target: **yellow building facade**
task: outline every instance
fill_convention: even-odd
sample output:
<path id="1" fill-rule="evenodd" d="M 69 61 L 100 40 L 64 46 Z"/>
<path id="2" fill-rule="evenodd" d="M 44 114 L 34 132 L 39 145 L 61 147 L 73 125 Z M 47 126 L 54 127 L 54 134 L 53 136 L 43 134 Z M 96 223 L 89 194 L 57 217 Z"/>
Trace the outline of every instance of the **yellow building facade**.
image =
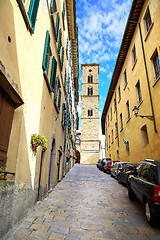
<path id="1" fill-rule="evenodd" d="M 103 111 L 101 120 L 102 124 L 102 131 L 105 135 L 106 153 L 106 157 L 110 157 L 114 160 L 127 161 L 134 163 L 137 163 L 146 158 L 156 160 L 160 162 L 159 154 L 160 136 L 160 110 L 159 106 L 160 96 L 160 63 L 159 59 L 160 53 L 160 18 L 159 14 L 160 10 L 160 2 L 157 0 L 147 0 L 143 1 L 139 0 L 134 0 L 131 9 L 124 34 L 120 49 L 107 96 Z M 139 109 L 137 117 L 132 113 L 135 106 Z"/>
<path id="2" fill-rule="evenodd" d="M 96 164 L 99 159 L 100 144 L 99 137 L 99 93 L 98 88 L 99 84 L 98 80 L 99 70 L 99 64 L 82 64 L 82 94 L 81 99 L 82 103 L 81 110 L 81 132 L 80 159 L 80 163 L 85 164 Z"/>
<path id="3" fill-rule="evenodd" d="M 6 181 L 0 180 L 1 210 L 1 217 L 0 224 L 1 236 L 5 234 L 13 225 L 23 217 L 28 210 L 36 201 L 44 198 L 52 189 L 65 175 L 74 164 L 75 148 L 75 141 L 78 118 L 77 106 L 79 97 L 78 88 L 78 30 L 76 24 L 76 15 L 75 0 L 70 0 L 61 1 L 53 0 L 8 0 L 6 1 L 1 1 L 0 14 L 0 29 L 1 33 L 0 38 L 1 47 L 0 56 L 0 170 L 6 170 L 7 174 Z M 47 139 L 47 148 L 46 150 L 39 146 L 35 152 L 31 146 L 31 140 L 32 134 L 39 134 Z M 9 216 L 5 213 L 8 212 Z"/>

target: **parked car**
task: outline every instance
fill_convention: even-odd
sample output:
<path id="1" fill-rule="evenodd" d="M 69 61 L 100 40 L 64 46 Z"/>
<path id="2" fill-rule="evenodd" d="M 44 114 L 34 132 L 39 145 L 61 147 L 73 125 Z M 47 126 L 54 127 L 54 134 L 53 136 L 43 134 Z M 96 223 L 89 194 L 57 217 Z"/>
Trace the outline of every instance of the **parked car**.
<path id="1" fill-rule="evenodd" d="M 154 160 L 146 159 L 139 163 L 138 165 L 132 173 L 128 178 L 128 195 L 130 199 L 131 200 L 135 200 L 135 198 L 137 198 L 142 202 L 144 206 L 145 214 L 147 220 L 150 225 L 155 225 L 157 218 L 159 223 L 160 219 L 160 163 Z"/>
<path id="2" fill-rule="evenodd" d="M 114 161 L 110 160 L 112 161 L 107 161 L 103 168 L 103 171 L 106 173 L 110 174 L 111 170 L 111 169 L 113 166 L 115 162 L 120 162 L 118 161 Z"/>
<path id="3" fill-rule="evenodd" d="M 120 169 L 119 173 L 118 171 L 117 179 L 119 183 L 124 183 L 122 184 L 128 185 L 128 177 L 131 173 L 132 170 L 133 172 L 136 167 L 137 166 L 130 163 L 125 163 L 127 164 L 124 164 L 122 169 Z"/>
<path id="4" fill-rule="evenodd" d="M 103 171 L 104 165 L 109 161 L 111 161 L 111 158 L 103 158 L 101 161 L 101 163 L 99 168 L 102 172 Z"/>
<path id="5" fill-rule="evenodd" d="M 112 168 L 111 169 L 111 177 L 115 177 L 117 180 L 117 177 L 119 173 L 123 168 L 126 163 L 127 165 L 127 162 L 115 162 Z"/>
<path id="6" fill-rule="evenodd" d="M 100 158 L 97 163 L 97 168 L 100 168 L 101 160 Z"/>

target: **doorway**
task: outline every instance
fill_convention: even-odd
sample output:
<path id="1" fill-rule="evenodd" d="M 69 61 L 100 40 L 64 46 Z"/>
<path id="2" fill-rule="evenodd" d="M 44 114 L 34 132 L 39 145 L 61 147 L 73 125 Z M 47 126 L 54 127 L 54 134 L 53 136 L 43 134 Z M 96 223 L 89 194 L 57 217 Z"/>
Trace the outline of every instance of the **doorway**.
<path id="1" fill-rule="evenodd" d="M 52 143 L 51 153 L 50 160 L 49 174 L 48 183 L 48 190 L 51 190 L 52 189 L 53 175 L 54 166 L 55 158 L 55 138 L 53 138 Z"/>

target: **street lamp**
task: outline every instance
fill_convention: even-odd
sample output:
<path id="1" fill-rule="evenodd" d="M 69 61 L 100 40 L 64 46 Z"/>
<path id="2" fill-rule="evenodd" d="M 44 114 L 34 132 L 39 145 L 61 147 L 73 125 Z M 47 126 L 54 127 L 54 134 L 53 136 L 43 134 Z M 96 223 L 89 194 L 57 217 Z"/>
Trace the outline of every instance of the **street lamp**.
<path id="1" fill-rule="evenodd" d="M 139 109 L 137 106 L 134 106 L 133 110 L 132 110 L 135 116 L 137 117 L 146 118 L 150 120 L 153 120 L 153 116 L 145 115 L 138 115 Z"/>

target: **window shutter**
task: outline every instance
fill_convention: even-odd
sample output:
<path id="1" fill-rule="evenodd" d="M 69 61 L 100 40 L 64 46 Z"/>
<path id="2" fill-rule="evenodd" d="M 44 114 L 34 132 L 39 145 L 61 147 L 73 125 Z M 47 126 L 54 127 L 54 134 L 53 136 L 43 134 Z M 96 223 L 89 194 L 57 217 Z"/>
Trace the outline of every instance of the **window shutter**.
<path id="1" fill-rule="evenodd" d="M 57 62 L 54 56 L 53 55 L 52 62 L 51 76 L 50 79 L 50 85 L 53 92 L 55 91 L 55 86 L 56 78 L 57 66 Z"/>
<path id="2" fill-rule="evenodd" d="M 62 121 L 61 121 L 63 128 L 65 124 L 65 103 L 63 103 L 62 110 Z"/>
<path id="3" fill-rule="evenodd" d="M 63 15 L 65 18 L 65 2 L 63 0 Z"/>
<path id="4" fill-rule="evenodd" d="M 61 64 L 61 72 L 63 68 L 64 53 L 64 47 L 62 47 L 62 51 Z"/>
<path id="5" fill-rule="evenodd" d="M 50 47 L 50 37 L 49 32 L 47 29 L 45 43 L 44 49 L 43 58 L 42 66 L 44 70 L 48 73 L 48 67 L 50 55 L 49 53 Z"/>
<path id="6" fill-rule="evenodd" d="M 56 89 L 55 93 L 55 97 L 54 101 L 57 102 L 58 89 L 59 81 L 59 76 L 57 76 Z"/>
<path id="7" fill-rule="evenodd" d="M 51 13 L 54 13 L 55 7 L 55 0 L 51 0 Z"/>
<path id="8" fill-rule="evenodd" d="M 56 36 L 58 37 L 59 23 L 59 13 L 57 12 L 56 26 Z"/>
<path id="9" fill-rule="evenodd" d="M 61 30 L 60 28 L 59 34 L 58 47 L 58 54 L 60 54 L 61 42 Z"/>
<path id="10" fill-rule="evenodd" d="M 28 14 L 31 24 L 33 32 L 34 32 L 36 19 L 37 13 L 38 12 L 39 0 L 31 0 L 29 9 Z"/>
<path id="11" fill-rule="evenodd" d="M 59 93 L 58 104 L 58 109 L 60 112 L 61 99 L 61 89 L 59 89 Z"/>
<path id="12" fill-rule="evenodd" d="M 67 75 L 66 70 L 65 68 L 65 72 L 64 81 L 64 86 L 66 86 L 66 79 Z"/>

